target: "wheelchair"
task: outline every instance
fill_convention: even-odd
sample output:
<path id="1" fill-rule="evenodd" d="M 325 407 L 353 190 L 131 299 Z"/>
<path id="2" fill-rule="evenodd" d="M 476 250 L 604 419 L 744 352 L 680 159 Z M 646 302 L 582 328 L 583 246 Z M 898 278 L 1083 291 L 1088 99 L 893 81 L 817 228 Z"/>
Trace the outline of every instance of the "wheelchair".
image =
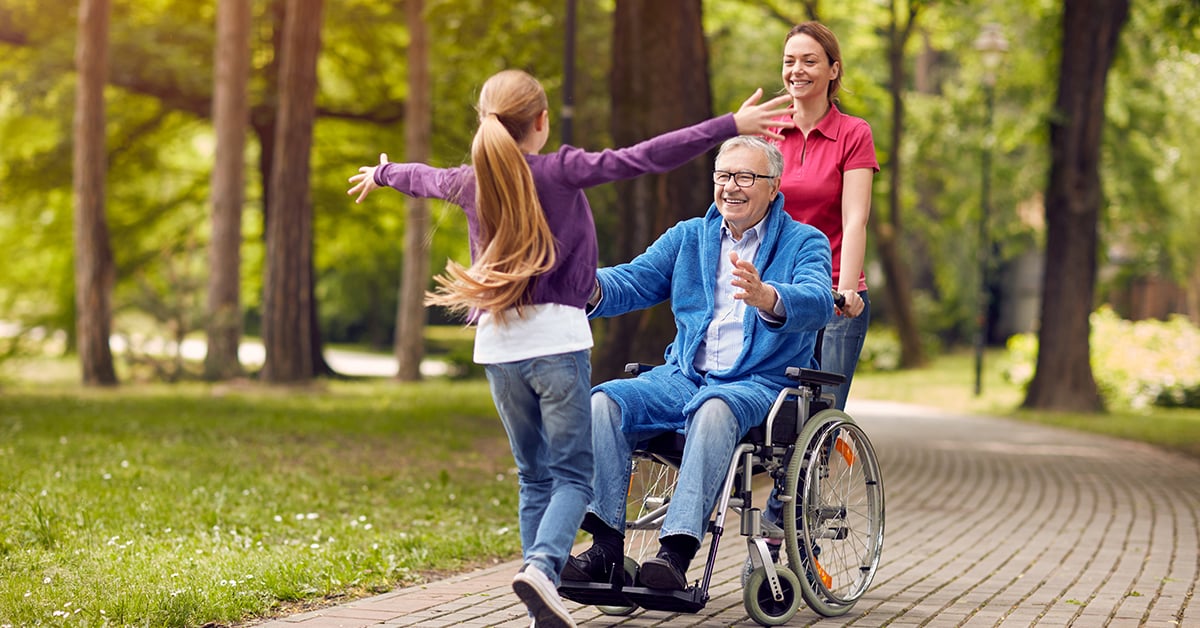
<path id="1" fill-rule="evenodd" d="M 764 627 L 785 624 L 796 614 L 802 601 L 823 617 L 835 617 L 847 613 L 868 588 L 878 568 L 883 544 L 884 490 L 876 455 L 864 431 L 845 413 L 832 408 L 832 396 L 820 394 L 822 385 L 838 385 L 845 379 L 839 374 L 793 367 L 786 374 L 796 384 L 780 391 L 764 422 L 749 431 L 736 447 L 724 481 L 722 492 L 709 522 L 709 546 L 701 577 L 681 592 L 642 587 L 638 578 L 639 565 L 658 550 L 658 535 L 669 504 L 682 457 L 683 434 L 664 433 L 640 445 L 634 453 L 627 512 L 624 569 L 614 569 L 611 583 L 564 581 L 559 590 L 561 596 L 582 604 L 594 606 L 607 615 L 627 615 L 640 609 L 696 614 L 707 604 L 719 545 L 729 514 L 736 515 L 740 534 L 746 538 L 748 557 L 743 581 L 743 601 L 749 617 Z M 767 520 L 753 502 L 752 478 L 766 475 L 783 505 L 781 526 Z M 778 563 L 774 562 L 768 540 L 781 543 Z M 652 367 L 632 363 L 624 370 L 633 375 Z"/>

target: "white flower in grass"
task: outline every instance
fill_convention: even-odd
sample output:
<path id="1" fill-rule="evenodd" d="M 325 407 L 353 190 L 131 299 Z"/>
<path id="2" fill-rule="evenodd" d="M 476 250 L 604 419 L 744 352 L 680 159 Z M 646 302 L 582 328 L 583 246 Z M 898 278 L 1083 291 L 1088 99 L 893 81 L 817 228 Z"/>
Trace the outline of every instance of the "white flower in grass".
<path id="1" fill-rule="evenodd" d="M 371 530 L 373 527 L 373 525 L 369 523 L 364 525 L 364 530 Z"/>
<path id="2" fill-rule="evenodd" d="M 130 464 L 127 460 L 122 460 L 120 463 L 121 468 L 129 468 Z"/>
<path id="3" fill-rule="evenodd" d="M 496 476 L 496 480 L 499 481 L 504 481 L 505 477 L 505 475 L 497 472 Z"/>
<path id="4" fill-rule="evenodd" d="M 112 476 L 111 473 L 105 472 L 102 474 L 102 478 L 107 481 L 107 480 L 111 480 Z"/>
<path id="5" fill-rule="evenodd" d="M 305 518 L 309 520 L 314 520 L 319 518 L 321 516 L 317 513 L 306 513 Z"/>
<path id="6" fill-rule="evenodd" d="M 282 522 L 283 518 L 279 515 L 275 515 L 272 519 L 276 522 Z"/>
<path id="7" fill-rule="evenodd" d="M 52 580 L 49 576 L 45 576 L 43 580 L 43 584 L 51 584 Z"/>
<path id="8" fill-rule="evenodd" d="M 496 530 L 496 535 L 504 535 L 508 533 L 510 528 L 506 527 L 502 527 Z"/>
<path id="9" fill-rule="evenodd" d="M 310 549 L 320 549 L 320 544 L 315 542 L 310 544 Z"/>

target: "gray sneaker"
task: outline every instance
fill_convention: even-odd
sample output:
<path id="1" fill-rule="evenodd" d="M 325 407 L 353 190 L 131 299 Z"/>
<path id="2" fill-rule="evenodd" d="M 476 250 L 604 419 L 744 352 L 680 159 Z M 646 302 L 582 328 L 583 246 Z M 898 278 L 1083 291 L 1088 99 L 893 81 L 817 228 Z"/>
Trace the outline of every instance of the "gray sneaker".
<path id="1" fill-rule="evenodd" d="M 537 628 L 576 628 L 576 624 L 558 594 L 557 589 L 547 575 L 534 565 L 527 564 L 513 577 L 512 588 L 516 594 L 526 606 Z"/>

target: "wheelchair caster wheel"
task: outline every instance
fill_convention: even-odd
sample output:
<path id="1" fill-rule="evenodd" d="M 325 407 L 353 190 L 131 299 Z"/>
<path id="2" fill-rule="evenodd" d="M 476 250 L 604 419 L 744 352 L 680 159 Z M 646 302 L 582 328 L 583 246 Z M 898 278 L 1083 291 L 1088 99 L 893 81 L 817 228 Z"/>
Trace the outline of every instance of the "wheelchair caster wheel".
<path id="1" fill-rule="evenodd" d="M 757 568 L 750 574 L 743 592 L 744 605 L 751 619 L 763 626 L 775 626 L 785 624 L 794 616 L 800 605 L 802 599 L 799 578 L 789 569 L 778 565 L 777 570 L 783 599 L 776 600 L 772 592 L 765 568 Z"/>

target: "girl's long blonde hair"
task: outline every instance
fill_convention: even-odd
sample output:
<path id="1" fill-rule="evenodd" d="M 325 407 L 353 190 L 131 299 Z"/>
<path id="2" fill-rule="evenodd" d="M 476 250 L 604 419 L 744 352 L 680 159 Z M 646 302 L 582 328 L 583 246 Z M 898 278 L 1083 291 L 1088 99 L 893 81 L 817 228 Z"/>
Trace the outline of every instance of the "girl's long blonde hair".
<path id="1" fill-rule="evenodd" d="M 515 307 L 519 316 L 529 301 L 530 289 L 537 276 L 549 271 L 556 262 L 556 245 L 539 200 L 530 168 L 518 144 L 533 128 L 535 122 L 548 107 L 546 94 L 538 81 L 527 73 L 517 70 L 505 70 L 489 78 L 481 89 L 478 108 L 480 123 L 471 148 L 476 185 L 476 205 L 481 239 L 473 249 L 473 262 L 468 269 L 451 260 L 447 262 L 445 274 L 435 278 L 439 288 L 426 294 L 426 304 L 441 305 L 454 312 L 464 313 L 474 310 L 488 311 L 501 323 L 505 323 L 507 310 Z"/>

